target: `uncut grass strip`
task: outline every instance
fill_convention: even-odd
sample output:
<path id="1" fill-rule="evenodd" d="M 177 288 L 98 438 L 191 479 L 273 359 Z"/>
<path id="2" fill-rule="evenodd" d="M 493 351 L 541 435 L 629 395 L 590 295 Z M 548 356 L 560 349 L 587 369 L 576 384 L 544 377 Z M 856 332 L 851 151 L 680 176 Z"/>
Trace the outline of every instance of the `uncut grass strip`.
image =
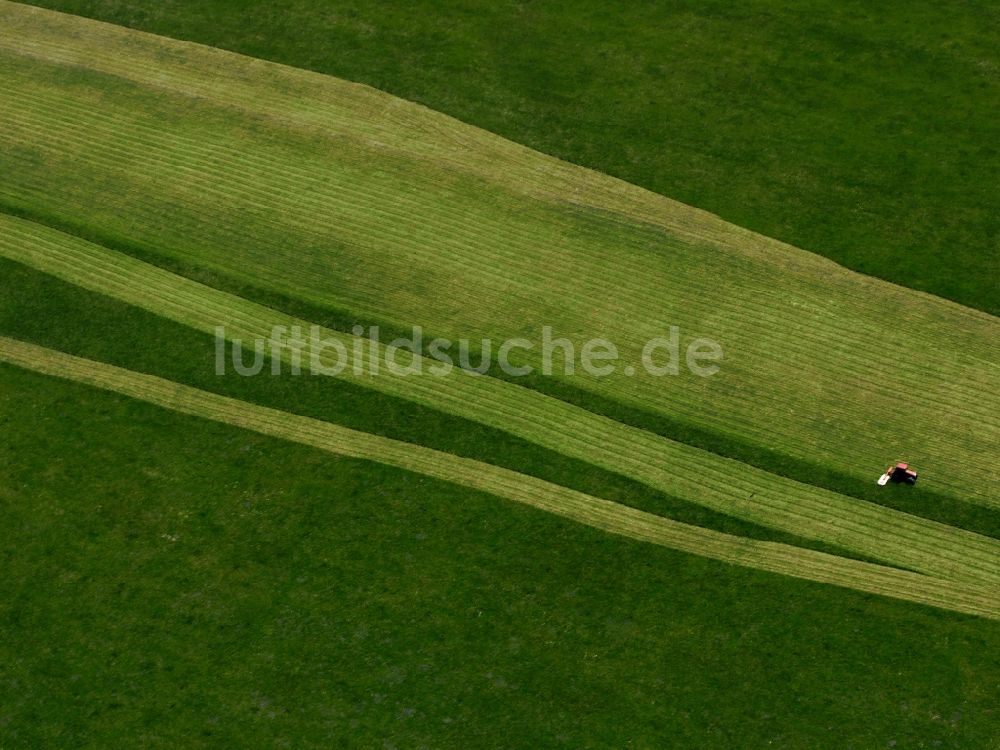
<path id="1" fill-rule="evenodd" d="M 186 300 L 182 301 L 181 300 L 182 310 L 188 304 Z M 259 329 L 254 333 L 259 333 L 266 332 L 266 326 L 265 328 Z M 169 294 L 169 292 L 166 292 L 162 294 Z"/>

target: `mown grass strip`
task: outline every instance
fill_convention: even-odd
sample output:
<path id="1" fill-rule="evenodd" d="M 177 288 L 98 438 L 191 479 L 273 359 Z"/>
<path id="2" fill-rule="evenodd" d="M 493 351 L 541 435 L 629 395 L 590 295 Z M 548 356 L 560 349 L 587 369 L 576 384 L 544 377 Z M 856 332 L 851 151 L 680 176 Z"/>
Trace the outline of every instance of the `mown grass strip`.
<path id="1" fill-rule="evenodd" d="M 997 366 L 989 343 L 998 335 L 995 319 L 846 273 L 830 264 L 613 180 L 565 165 L 417 107 L 350 84 L 109 27 L 3 6 L 16 33 L 0 41 L 17 59 L 46 60 L 79 77 L 72 88 L 13 67 L 8 198 L 30 196 L 36 210 L 94 216 L 92 184 L 108 184 L 111 196 L 128 196 L 120 224 L 107 227 L 163 251 L 317 303 L 342 302 L 361 314 L 422 323 L 436 334 L 505 337 L 515 332 L 506 323 L 551 322 L 583 337 L 599 331 L 633 350 L 665 320 L 717 337 L 730 346 L 725 378 L 708 388 L 681 380 L 668 388 L 647 378 L 574 379 L 606 397 L 767 445 L 803 461 L 821 454 L 836 470 L 856 479 L 867 477 L 873 463 L 901 456 L 914 461 L 948 496 L 1000 508 L 994 467 L 981 467 L 989 480 L 969 486 L 967 472 L 1000 442 Z M 166 128 L 150 100 L 166 91 L 181 95 L 173 104 L 192 117 Z M 448 304 L 425 304 L 441 288 L 410 290 L 414 270 L 448 282 Z M 234 138 L 212 129 L 213 106 L 234 113 Z M 330 268 L 351 268 L 350 279 L 332 282 Z M 103 88 L 113 108 L 100 107 L 94 92 Z M 61 156 L 73 173 L 56 180 Z M 542 309 L 535 301 L 555 297 L 560 305 Z M 103 43 L 116 54 L 88 55 Z M 723 251 L 681 246 L 703 241 Z M 121 85 L 121 78 L 138 84 L 139 93 Z"/>
<path id="2" fill-rule="evenodd" d="M 950 581 L 776 543 L 746 539 L 681 523 L 549 483 L 499 467 L 233 399 L 144 374 L 77 357 L 5 337 L 0 337 L 0 361 L 117 393 L 189 415 L 205 418 L 310 446 L 339 455 L 382 463 L 487 492 L 496 496 L 535 507 L 616 534 L 725 562 L 993 619 L 1000 620 L 1000 600 L 994 589 L 972 583 Z"/>
<path id="3" fill-rule="evenodd" d="M 1000 541 L 793 481 L 602 417 L 540 393 L 489 377 L 474 377 L 455 369 L 446 376 L 395 376 L 385 370 L 385 346 L 372 350 L 367 340 L 327 329 L 318 330 L 319 338 L 339 341 L 347 352 L 354 352 L 356 343 L 363 343 L 360 371 L 347 367 L 339 375 L 361 385 L 496 428 L 558 452 L 630 478 L 677 497 L 752 522 L 830 544 L 895 565 L 946 579 L 1000 583 Z M 197 283 L 131 257 L 26 220 L 0 215 L 0 255 L 83 287 L 131 304 L 208 333 L 223 325 L 229 339 L 268 339 L 275 325 L 308 331 L 309 322 Z M 403 368 L 423 359 L 399 350 L 396 357 Z M 308 341 L 301 360 L 308 365 L 313 353 Z M 382 364 L 377 376 L 372 369 L 372 356 Z M 284 348 L 278 353 L 289 362 L 292 354 Z M 329 365 L 331 360 L 318 354 L 320 362 Z"/>

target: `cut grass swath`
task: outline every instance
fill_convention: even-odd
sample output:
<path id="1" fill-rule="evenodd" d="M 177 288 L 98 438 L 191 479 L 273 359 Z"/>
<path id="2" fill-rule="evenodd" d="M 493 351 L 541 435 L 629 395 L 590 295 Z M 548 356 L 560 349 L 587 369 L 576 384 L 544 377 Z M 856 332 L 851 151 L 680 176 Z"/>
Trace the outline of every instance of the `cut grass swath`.
<path id="1" fill-rule="evenodd" d="M 113 236 L 316 303 L 345 306 L 364 316 L 421 324 L 434 335 L 507 338 L 545 323 L 578 340 L 603 334 L 632 358 L 643 340 L 676 323 L 687 333 L 717 338 L 727 352 L 723 376 L 710 380 L 607 377 L 591 380 L 579 373 L 573 383 L 614 399 L 810 461 L 818 455 L 843 475 L 867 479 L 873 461 L 909 458 L 949 496 L 999 508 L 998 469 L 981 467 L 985 480 L 970 486 L 965 477 L 1000 444 L 1000 376 L 993 344 L 1000 332 L 995 318 L 846 272 L 830 263 L 626 184 L 563 163 L 371 89 L 222 52 L 0 2 L 3 21 L 14 31 L 1 39 L 5 112 L 2 200 L 40 215 L 97 226 Z"/>
<path id="2" fill-rule="evenodd" d="M 742 538 L 678 522 L 552 484 L 510 470 L 418 446 L 225 397 L 152 376 L 77 357 L 5 337 L 0 337 L 0 361 L 49 375 L 107 390 L 186 414 L 221 422 L 352 458 L 375 461 L 475 489 L 544 510 L 608 532 L 725 562 L 993 619 L 1000 620 L 1000 602 L 995 589 L 973 583 L 950 581 L 782 544 Z"/>
<path id="3" fill-rule="evenodd" d="M 888 563 L 946 579 L 1000 584 L 1000 541 L 806 485 L 614 421 L 525 388 L 489 377 L 472 377 L 455 369 L 446 376 L 393 376 L 383 366 L 377 375 L 371 375 L 369 340 L 322 328 L 318 337 L 339 340 L 347 352 L 355 351 L 355 342 L 363 341 L 364 371 L 356 373 L 348 366 L 338 375 L 370 388 L 500 429 L 553 450 L 628 477 L 675 496 L 745 520 L 832 544 Z M 28 221 L 0 214 L 0 255 L 91 290 L 105 294 L 208 333 L 224 325 L 227 337 L 245 340 L 268 339 L 275 325 L 308 331 L 310 323 L 198 283 L 104 247 Z M 396 357 L 402 367 L 411 363 L 412 354 L 401 349 Z M 380 345 L 374 357 L 385 363 L 385 347 Z M 308 364 L 312 353 L 308 344 L 301 357 Z"/>

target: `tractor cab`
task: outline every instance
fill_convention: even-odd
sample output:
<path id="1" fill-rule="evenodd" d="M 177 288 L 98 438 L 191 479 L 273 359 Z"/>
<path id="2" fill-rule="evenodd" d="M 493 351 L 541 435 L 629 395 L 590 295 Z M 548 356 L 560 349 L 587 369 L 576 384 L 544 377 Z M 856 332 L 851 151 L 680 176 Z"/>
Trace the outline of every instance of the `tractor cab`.
<path id="1" fill-rule="evenodd" d="M 889 482 L 911 485 L 915 484 L 917 480 L 917 472 L 909 468 L 908 464 L 902 462 L 887 468 L 886 472 L 880 478 L 878 484 L 883 485 Z"/>

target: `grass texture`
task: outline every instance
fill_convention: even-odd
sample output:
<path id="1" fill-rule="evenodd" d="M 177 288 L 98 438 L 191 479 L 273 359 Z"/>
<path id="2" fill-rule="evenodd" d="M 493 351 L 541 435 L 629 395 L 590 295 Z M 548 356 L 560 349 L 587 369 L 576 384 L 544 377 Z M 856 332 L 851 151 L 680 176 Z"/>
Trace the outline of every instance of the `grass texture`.
<path id="1" fill-rule="evenodd" d="M 583 169 L 359 84 L 0 1 L 0 429 L 0 507 L 6 544 L 0 595 L 0 745 L 572 747 L 895 746 L 986 747 L 996 743 L 998 506 L 993 468 L 976 484 L 967 475 L 998 449 L 996 317 L 851 273 L 827 261 L 611 177 Z M 813 137 L 798 95 L 763 125 L 711 116 L 691 90 L 676 92 L 690 116 L 670 122 L 678 147 L 659 151 L 660 126 L 612 135 L 636 113 L 662 111 L 664 99 L 602 109 L 612 127 L 582 113 L 602 96 L 649 85 L 648 72 L 568 102 L 549 79 L 545 107 L 508 107 L 532 85 L 509 69 L 484 98 L 481 82 L 504 66 L 482 66 L 437 80 L 448 54 L 392 69 L 396 61 L 435 46 L 424 31 L 448 17 L 446 35 L 542 35 L 559 25 L 529 69 L 543 79 L 582 27 L 614 34 L 640 16 L 698 17 L 708 24 L 628 35 L 634 65 L 681 32 L 692 60 L 717 32 L 756 16 L 753 35 L 726 35 L 751 52 L 798 10 L 623 7 L 612 22 L 593 23 L 587 7 L 495 5 L 464 17 L 460 5 L 420 17 L 420 5 L 325 9 L 293 1 L 259 34 L 245 5 L 69 1 L 82 11 L 177 34 L 374 83 L 547 151 L 695 203 L 867 271 L 996 313 L 991 248 L 989 122 L 938 106 L 904 150 L 921 160 L 908 172 Z M 575 341 L 605 335 L 633 365 L 642 341 L 672 325 L 724 345 L 723 369 L 716 378 L 447 376 L 399 378 L 367 366 L 339 377 L 214 378 L 210 368 L 214 327 L 243 340 L 314 322 L 351 350 L 351 325 L 378 323 L 395 335 L 417 322 L 429 337 L 536 337 L 543 323 Z M 991 51 L 962 8 L 940 30 L 962 36 L 933 66 L 941 87 L 988 85 L 989 72 L 968 76 L 960 54 L 988 63 Z M 800 29 L 794 45 L 808 57 L 826 29 L 868 27 L 845 6 Z M 917 490 L 873 487 L 874 475 L 893 458 L 909 458 L 923 474 Z M 803 136 L 762 150 L 760 136 L 783 119 L 801 124 Z M 330 40 L 364 17 L 374 35 L 353 52 Z M 933 190 L 886 190 L 887 182 L 906 174 Z M 838 140 L 833 98 L 820 129 Z M 721 85 L 726 113 L 747 108 Z M 288 47 L 283 24 L 307 18 Z M 768 154 L 734 169 L 734 152 Z M 403 22 L 411 40 L 378 36 Z M 802 155 L 791 183 L 773 179 Z"/>

